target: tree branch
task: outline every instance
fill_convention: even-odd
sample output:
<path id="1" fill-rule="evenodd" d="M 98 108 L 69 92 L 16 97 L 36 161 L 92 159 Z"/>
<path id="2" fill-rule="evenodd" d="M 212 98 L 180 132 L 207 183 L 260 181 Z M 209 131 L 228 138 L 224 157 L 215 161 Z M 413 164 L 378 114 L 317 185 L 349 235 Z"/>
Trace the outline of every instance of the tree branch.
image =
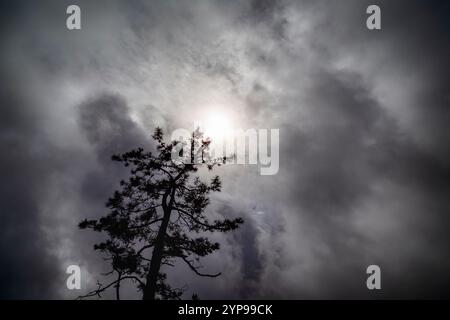
<path id="1" fill-rule="evenodd" d="M 101 293 L 110 287 L 126 279 L 132 279 L 138 281 L 141 285 L 145 285 L 138 277 L 134 276 L 126 276 L 119 278 L 120 279 L 114 281 L 107 285 L 102 287 L 100 283 L 99 286 L 99 288 L 95 290 L 93 290 L 89 292 L 85 295 L 81 296 L 79 296 L 76 298 L 77 300 L 90 297 L 95 296 L 101 297 L 100 293 Z"/>
<path id="2" fill-rule="evenodd" d="M 175 210 L 190 217 L 193 221 L 203 226 L 209 230 L 213 230 L 215 229 L 214 225 L 212 225 L 208 223 L 203 222 L 196 218 L 191 214 L 184 210 L 177 207 L 173 207 L 173 210 Z"/>
<path id="3" fill-rule="evenodd" d="M 163 220 L 163 218 L 160 218 L 156 219 L 152 221 L 148 222 L 144 224 L 132 226 L 128 227 L 131 229 L 135 229 L 147 227 L 157 222 L 159 222 Z"/>
<path id="4" fill-rule="evenodd" d="M 221 272 L 220 272 L 216 274 L 204 274 L 199 272 L 196 267 L 192 265 L 190 261 L 185 258 L 187 257 L 182 256 L 181 257 L 186 263 L 192 271 L 198 275 L 204 277 L 213 277 L 211 278 L 217 277 L 221 275 Z"/>
<path id="5" fill-rule="evenodd" d="M 141 248 L 137 253 L 139 255 L 146 249 L 153 247 L 153 244 L 148 244 L 150 245 L 146 245 Z"/>

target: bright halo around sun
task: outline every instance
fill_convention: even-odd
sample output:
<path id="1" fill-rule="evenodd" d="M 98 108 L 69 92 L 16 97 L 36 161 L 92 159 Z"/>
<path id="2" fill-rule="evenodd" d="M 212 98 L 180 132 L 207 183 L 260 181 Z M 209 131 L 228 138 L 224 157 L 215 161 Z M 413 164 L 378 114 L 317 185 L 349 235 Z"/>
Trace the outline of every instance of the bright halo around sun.
<path id="1" fill-rule="evenodd" d="M 232 123 L 230 117 L 223 113 L 218 112 L 216 113 L 212 113 L 205 118 L 204 122 L 204 126 L 203 128 L 205 137 L 207 137 L 211 139 L 213 143 L 219 140 L 226 139 L 228 135 L 232 132 L 233 128 Z"/>

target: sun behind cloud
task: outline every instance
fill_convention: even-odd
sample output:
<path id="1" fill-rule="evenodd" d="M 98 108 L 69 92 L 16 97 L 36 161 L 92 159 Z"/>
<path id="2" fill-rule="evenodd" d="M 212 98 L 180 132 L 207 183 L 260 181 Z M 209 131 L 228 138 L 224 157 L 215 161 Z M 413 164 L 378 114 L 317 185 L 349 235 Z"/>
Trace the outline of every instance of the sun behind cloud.
<path id="1" fill-rule="evenodd" d="M 209 138 L 213 141 L 226 138 L 226 136 L 230 134 L 233 129 L 232 121 L 230 120 L 229 116 L 224 113 L 218 112 L 209 114 L 204 121 L 203 128 L 205 136 Z"/>

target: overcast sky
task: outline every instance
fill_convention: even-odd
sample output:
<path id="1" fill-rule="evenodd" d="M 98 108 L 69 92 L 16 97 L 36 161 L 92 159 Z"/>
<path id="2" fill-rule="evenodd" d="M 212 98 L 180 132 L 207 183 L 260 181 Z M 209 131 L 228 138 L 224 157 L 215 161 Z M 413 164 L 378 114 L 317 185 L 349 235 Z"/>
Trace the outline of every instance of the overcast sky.
<path id="1" fill-rule="evenodd" d="M 186 298 L 197 292 L 201 298 L 266 298 L 289 299 L 314 298 L 395 298 L 450 297 L 450 116 L 449 3 L 444 1 L 264 1 L 1 1 L 0 102 L 0 253 L 0 298 L 38 298 L 69 299 L 96 287 L 95 283 L 109 267 L 92 248 L 99 236 L 77 228 L 78 221 L 107 214 L 104 204 L 126 172 L 110 159 L 110 155 L 140 146 L 151 148 L 151 134 L 157 125 L 169 132 L 176 128 L 191 128 L 203 113 L 216 110 L 229 114 L 235 127 L 280 129 L 280 171 L 274 176 L 261 176 L 256 166 L 226 166 L 219 169 L 224 190 L 211 199 L 210 213 L 245 217 L 245 225 L 235 233 L 216 236 L 223 248 L 205 261 L 205 271 L 224 273 L 219 279 L 199 278 L 182 265 L 169 273 L 169 283 L 186 288 Z M 82 267 L 82 292 L 67 291 L 65 268 L 72 263 Z M 382 291 L 366 290 L 366 268 L 373 263 L 382 267 Z M 366 28 L 366 7 L 372 3 L 381 6 L 382 30 L 371 31 Z M 75 2 L 81 7 L 82 30 L 66 30 L 66 7 Z M 125 288 L 128 299 L 140 297 L 132 288 Z"/>

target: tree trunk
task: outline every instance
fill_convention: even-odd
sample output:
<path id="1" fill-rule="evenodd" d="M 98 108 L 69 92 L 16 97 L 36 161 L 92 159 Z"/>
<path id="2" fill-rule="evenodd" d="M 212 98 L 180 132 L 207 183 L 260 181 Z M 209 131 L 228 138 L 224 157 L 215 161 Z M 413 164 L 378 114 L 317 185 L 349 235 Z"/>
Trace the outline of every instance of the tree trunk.
<path id="1" fill-rule="evenodd" d="M 159 229 L 152 254 L 149 271 L 146 278 L 146 284 L 143 291 L 143 300 L 154 300 L 155 298 L 157 282 L 164 251 L 165 239 L 167 228 L 170 221 L 170 217 L 172 209 L 172 205 L 174 197 L 175 189 L 173 186 L 170 193 L 171 197 L 170 202 L 171 203 L 167 204 L 167 198 L 169 193 L 166 193 L 163 198 L 162 203 L 163 208 L 164 212 L 163 220 Z"/>
<path id="2" fill-rule="evenodd" d="M 120 286 L 121 278 L 121 274 L 122 273 L 118 272 L 118 281 L 115 287 L 116 289 L 116 299 L 119 300 L 120 300 Z"/>
<path id="3" fill-rule="evenodd" d="M 164 213 L 164 217 L 157 236 L 154 248 L 151 259 L 149 273 L 147 274 L 146 283 L 143 293 L 143 300 L 154 300 L 155 298 L 157 281 L 163 255 L 166 230 L 170 219 L 170 211 Z"/>

